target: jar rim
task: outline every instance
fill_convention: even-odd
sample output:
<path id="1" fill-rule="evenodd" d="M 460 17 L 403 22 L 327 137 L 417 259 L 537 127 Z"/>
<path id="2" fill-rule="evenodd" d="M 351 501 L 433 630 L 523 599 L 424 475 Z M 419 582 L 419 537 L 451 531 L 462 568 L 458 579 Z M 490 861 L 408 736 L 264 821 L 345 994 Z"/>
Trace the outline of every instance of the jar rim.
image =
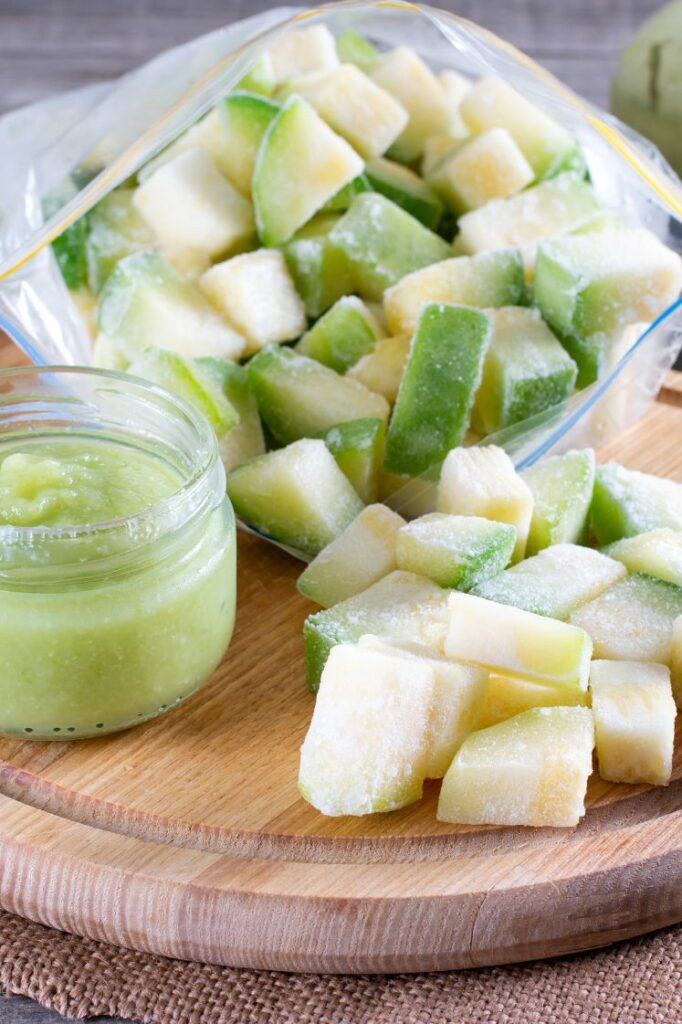
<path id="1" fill-rule="evenodd" d="M 19 381 L 22 377 L 42 379 L 74 377 L 78 380 L 102 381 L 103 386 L 115 384 L 130 401 L 154 399 L 160 414 L 175 417 L 176 423 L 191 432 L 191 466 L 177 489 L 130 515 L 93 523 L 55 526 L 0 524 L 0 547 L 30 547 L 33 543 L 72 542 L 84 537 L 91 538 L 124 530 L 130 538 L 139 537 L 141 544 L 172 532 L 212 501 L 220 478 L 224 495 L 224 471 L 220 460 L 215 432 L 205 417 L 180 396 L 157 384 L 130 374 L 90 367 L 63 365 L 23 366 L 0 369 L 0 424 L 6 411 L 38 397 L 44 402 L 65 400 L 58 395 L 32 395 L 29 390 L 3 392 L 3 381 Z M 59 431 L 45 431 L 44 436 L 70 433 L 69 427 Z M 38 426 L 31 431 L 37 439 L 44 435 Z M 72 428 L 74 436 L 83 432 Z M 0 440 L 5 435 L 0 427 Z M 80 400 L 74 395 L 74 403 Z"/>

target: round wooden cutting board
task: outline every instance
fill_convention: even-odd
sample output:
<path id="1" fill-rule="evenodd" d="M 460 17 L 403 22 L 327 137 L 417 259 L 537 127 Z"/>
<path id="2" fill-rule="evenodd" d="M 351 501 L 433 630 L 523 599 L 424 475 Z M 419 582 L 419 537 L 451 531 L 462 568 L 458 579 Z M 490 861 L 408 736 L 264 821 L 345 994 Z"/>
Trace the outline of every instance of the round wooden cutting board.
<path id="1" fill-rule="evenodd" d="M 429 784 L 423 800 L 403 811 L 360 819 L 324 819 L 299 797 L 296 787 L 298 751 L 312 711 L 313 697 L 305 688 L 301 626 L 312 606 L 294 590 L 299 564 L 283 553 L 246 534 L 240 538 L 239 610 L 235 636 L 224 662 L 208 686 L 180 708 L 124 734 L 90 741 L 52 744 L 0 739 L 0 903 L 4 908 L 68 931 L 171 956 L 247 967 L 320 972 L 382 972 L 436 970 L 516 961 L 584 949 L 682 920 L 682 747 L 679 743 L 672 785 L 654 789 L 590 781 L 587 816 L 576 830 L 452 827 L 435 821 L 438 784 Z M 682 478 L 682 449 L 670 439 L 682 418 L 674 383 L 643 421 L 607 451 L 632 466 Z"/>

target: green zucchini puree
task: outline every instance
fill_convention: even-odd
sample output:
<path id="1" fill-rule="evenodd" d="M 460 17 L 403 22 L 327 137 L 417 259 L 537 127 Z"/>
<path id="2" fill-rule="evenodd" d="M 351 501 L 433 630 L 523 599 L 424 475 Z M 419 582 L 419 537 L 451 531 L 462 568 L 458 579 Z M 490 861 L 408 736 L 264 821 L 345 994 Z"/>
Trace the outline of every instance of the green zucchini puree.
<path id="1" fill-rule="evenodd" d="M 85 437 L 43 436 L 33 439 L 25 437 L 0 445 L 0 535 L 27 535 L 25 549 L 14 546 L 10 570 L 0 553 L 0 731 L 55 739 L 102 734 L 152 716 L 187 696 L 208 677 L 221 659 L 232 633 L 235 604 L 235 535 L 233 518 L 227 501 L 171 531 L 153 530 L 156 505 L 181 491 L 183 480 L 176 468 L 150 452 L 115 441 Z"/>

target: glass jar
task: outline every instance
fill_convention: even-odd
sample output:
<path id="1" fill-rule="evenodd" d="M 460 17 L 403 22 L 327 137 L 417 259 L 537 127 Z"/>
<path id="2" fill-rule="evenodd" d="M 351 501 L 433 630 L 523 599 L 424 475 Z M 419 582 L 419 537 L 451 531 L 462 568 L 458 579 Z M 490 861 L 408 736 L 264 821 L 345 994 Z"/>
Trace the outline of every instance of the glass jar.
<path id="1" fill-rule="evenodd" d="M 53 463 L 39 461 L 68 447 L 68 451 L 98 452 L 104 479 L 113 455 L 124 484 L 129 470 L 141 511 L 104 520 L 68 525 L 18 525 L 0 509 L 0 732 L 38 739 L 75 739 L 119 730 L 153 717 L 183 700 L 205 682 L 221 660 L 234 630 L 236 549 L 234 517 L 225 493 L 225 477 L 211 426 L 179 398 L 151 384 L 115 373 L 63 367 L 6 370 L 0 373 L 0 465 L 9 453 L 40 450 L 36 473 Z M 152 483 L 161 471 L 172 481 L 160 499 Z M 79 502 L 78 483 L 66 494 L 71 502 Z"/>

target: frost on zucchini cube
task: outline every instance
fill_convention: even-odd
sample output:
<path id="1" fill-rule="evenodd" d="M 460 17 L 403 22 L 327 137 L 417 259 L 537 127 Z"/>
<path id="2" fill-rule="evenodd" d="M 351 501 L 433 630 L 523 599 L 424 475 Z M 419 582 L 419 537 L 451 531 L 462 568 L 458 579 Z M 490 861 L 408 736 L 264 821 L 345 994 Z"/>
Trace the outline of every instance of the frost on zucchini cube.
<path id="1" fill-rule="evenodd" d="M 475 83 L 463 98 L 459 110 L 462 119 L 473 133 L 480 134 L 492 128 L 504 128 L 509 132 L 531 166 L 537 179 L 550 178 L 560 171 L 575 167 L 582 171 L 584 164 L 576 142 L 570 133 L 541 110 L 518 93 L 502 79 L 485 77 Z"/>
<path id="2" fill-rule="evenodd" d="M 497 725 L 473 733 L 464 741 L 447 772 L 442 785 L 437 814 L 439 820 L 461 824 L 522 825 L 528 826 L 573 827 L 585 813 L 585 798 L 588 779 L 592 771 L 592 752 L 594 745 L 594 729 L 591 710 L 580 707 L 541 707 L 529 710 Z"/>
<path id="3" fill-rule="evenodd" d="M 455 214 L 462 214 L 480 207 L 492 200 L 506 198 L 519 192 L 532 183 L 534 177 L 533 170 L 507 130 L 503 128 L 494 128 L 466 142 L 461 147 L 441 161 L 429 175 L 429 182 Z"/>
<path id="4" fill-rule="evenodd" d="M 363 591 L 397 568 L 396 563 L 396 541 L 398 532 L 405 523 L 403 518 L 382 504 L 373 504 L 364 508 L 342 533 L 319 553 L 298 578 L 297 585 L 300 592 L 323 607 L 328 608 Z"/>
<path id="5" fill-rule="evenodd" d="M 211 358 L 201 358 L 197 361 L 204 371 L 209 374 L 220 387 L 239 418 L 237 423 L 219 439 L 219 449 L 222 463 L 228 472 L 237 466 L 265 452 L 265 442 L 256 400 L 248 380 L 246 368 L 230 361 Z"/>
<path id="6" fill-rule="evenodd" d="M 442 467 L 439 486 L 437 507 L 438 511 L 458 515 L 480 516 L 500 522 L 509 523 L 516 528 L 517 539 L 513 557 L 517 560 L 521 559 L 524 553 L 533 510 L 533 501 L 531 491 L 515 470 L 511 460 L 505 451 L 492 445 L 475 448 L 455 448 L 447 456 Z"/>
<path id="7" fill-rule="evenodd" d="M 306 328 L 307 322 L 303 303 L 296 291 L 282 254 L 279 250 L 260 249 L 256 251 L 240 255 L 211 267 L 200 279 L 200 287 L 213 304 L 247 340 L 246 355 L 252 354 L 265 346 L 289 341 L 300 336 Z"/>
<path id="8" fill-rule="evenodd" d="M 335 214 L 319 214 L 297 232 L 291 240 L 283 246 L 283 253 L 297 290 L 303 300 L 308 316 L 316 319 L 343 296 L 348 295 L 354 290 L 349 261 L 345 253 L 334 245 L 329 236 L 332 229 L 341 217 Z"/>
<path id="9" fill-rule="evenodd" d="M 424 307 L 412 343 L 388 430 L 384 467 L 391 472 L 416 476 L 442 461 L 450 450 L 461 443 L 468 428 L 475 394 L 481 379 L 482 368 L 491 333 L 490 320 L 484 312 L 466 307 L 443 304 L 434 304 Z"/>
<path id="10" fill-rule="evenodd" d="M 574 609 L 591 600 L 625 577 L 626 573 L 624 566 L 612 558 L 586 547 L 570 544 L 558 544 L 548 548 L 476 586 L 474 593 L 489 600 L 521 608 L 539 615 L 565 620 Z"/>
<path id="11" fill-rule="evenodd" d="M 567 690 L 522 679 L 490 674 L 489 680 L 477 728 L 482 729 L 506 720 L 532 708 L 541 707 L 572 706 L 589 706 L 589 693 L 585 692 Z"/>
<path id="12" fill-rule="evenodd" d="M 307 331 L 295 347 L 297 351 L 312 358 L 338 372 L 343 373 L 355 364 L 364 355 L 374 349 L 380 332 L 380 326 L 364 302 L 355 296 L 348 296 L 342 298 Z"/>
<path id="13" fill-rule="evenodd" d="M 378 157 L 368 161 L 365 170 L 365 177 L 374 191 L 382 194 L 434 232 L 438 228 L 443 212 L 443 204 L 426 182 L 410 169 L 400 164 L 382 157 Z"/>
<path id="14" fill-rule="evenodd" d="M 349 142 L 360 155 L 366 159 L 383 154 L 397 138 L 406 126 L 409 118 L 406 110 L 393 96 L 350 62 L 333 69 L 295 79 L 290 84 L 291 89 L 308 100 L 330 127 Z"/>
<path id="15" fill-rule="evenodd" d="M 378 496 L 380 474 L 385 442 L 385 422 L 380 418 L 363 418 L 336 424 L 323 434 L 323 439 L 339 466 L 364 502 L 368 504 L 375 502 Z"/>
<path id="16" fill-rule="evenodd" d="M 286 347 L 275 346 L 263 349 L 248 364 L 249 379 L 257 399 L 262 418 L 275 440 L 281 444 L 287 444 L 302 437 L 316 437 L 338 423 L 365 418 L 376 418 L 386 423 L 390 407 L 383 397 L 370 391 L 358 381 L 338 374 L 315 360 L 302 355 Z"/>
<path id="17" fill-rule="evenodd" d="M 387 290 L 384 300 L 384 304 L 388 325 L 392 333 L 414 330 L 424 306 L 430 303 L 452 303 L 484 308 L 523 305 L 526 297 L 523 264 L 518 250 L 507 249 L 472 257 L 454 257 L 408 273 L 396 284 Z"/>
<path id="18" fill-rule="evenodd" d="M 587 690 L 592 644 L 590 638 L 583 629 L 517 608 L 500 604 L 469 594 L 451 592 L 448 602 L 449 623 L 444 650 L 449 657 L 477 664 L 491 672 L 583 692 Z"/>
<path id="19" fill-rule="evenodd" d="M 251 241 L 255 235 L 255 225 L 252 206 L 220 173 L 210 156 L 203 150 L 194 148 L 186 150 L 160 168 L 137 188 L 133 201 L 136 208 L 152 229 L 162 244 L 199 250 L 212 258 L 230 255 Z"/>
<path id="20" fill-rule="evenodd" d="M 542 242 L 539 247 L 535 266 L 534 289 L 535 301 L 544 318 L 560 337 L 579 368 L 578 386 L 583 387 L 596 380 L 604 365 L 607 342 L 612 340 L 629 324 L 639 321 L 652 321 L 678 298 L 682 284 L 682 260 L 678 254 L 665 246 L 650 231 L 643 229 L 623 230 L 570 236 Z"/>
<path id="21" fill-rule="evenodd" d="M 591 511 L 591 526 L 598 543 L 602 545 L 627 537 L 664 527 L 682 531 L 682 483 L 624 468 L 613 461 L 597 467 Z"/>
<path id="22" fill-rule="evenodd" d="M 385 196 L 372 192 L 366 192 L 356 197 L 348 211 L 333 228 L 329 236 L 330 242 L 344 253 L 349 263 L 357 291 L 366 299 L 380 301 L 386 289 L 414 270 L 447 258 L 452 252 L 450 245 Z"/>
<path id="23" fill-rule="evenodd" d="M 371 73 L 373 80 L 380 86 L 395 97 L 409 115 L 409 122 L 391 150 L 391 155 L 408 164 L 421 154 L 426 138 L 432 134 L 447 131 L 450 118 L 446 94 L 431 70 L 414 51 L 407 47 L 402 46 L 381 55 Z"/>
<path id="24" fill-rule="evenodd" d="M 245 339 L 228 325 L 214 309 L 195 284 L 184 279 L 153 251 L 144 250 L 122 259 L 109 277 L 99 297 L 97 320 L 100 331 L 117 345 L 129 361 L 151 345 L 175 352 L 187 358 L 203 356 L 238 359 L 245 349 Z"/>
<path id="25" fill-rule="evenodd" d="M 476 397 L 473 421 L 480 433 L 485 435 L 523 421 L 563 402 L 571 395 L 577 375 L 576 365 L 536 311 L 525 308 L 512 306 L 490 311 L 493 333 L 484 365 L 482 381 Z"/>
<path id="26" fill-rule="evenodd" d="M 646 574 L 682 587 L 682 530 L 672 530 L 668 528 L 661 528 L 621 540 L 609 546 L 608 553 L 611 557 L 623 563 L 629 572 Z"/>
<path id="27" fill-rule="evenodd" d="M 286 242 L 344 186 L 360 174 L 364 165 L 361 158 L 344 139 L 332 131 L 308 102 L 293 95 L 272 120 L 260 145 L 254 171 L 252 191 L 259 236 L 264 245 L 275 246 Z"/>
<path id="28" fill-rule="evenodd" d="M 325 815 L 358 815 L 398 809 L 420 798 L 425 777 L 440 770 L 444 752 L 451 755 L 460 739 L 480 677 L 470 667 L 453 665 L 443 659 L 404 653 L 400 647 L 340 645 L 333 648 L 324 670 L 309 731 L 301 749 L 299 788 L 303 797 Z"/>
<path id="29" fill-rule="evenodd" d="M 322 25 L 316 25 L 309 28 L 289 31 L 280 36 L 268 52 L 268 58 L 275 84 L 279 84 L 294 76 L 331 69 L 338 66 L 339 61 L 334 37 L 328 28 Z"/>
<path id="30" fill-rule="evenodd" d="M 244 522 L 286 546 L 313 557 L 343 531 L 362 510 L 363 504 L 321 440 L 303 439 L 284 448 L 264 454 L 237 467 L 228 476 L 227 491 L 236 513 Z"/>
<path id="31" fill-rule="evenodd" d="M 595 457 L 592 449 L 570 451 L 565 454 L 543 459 L 522 472 L 521 476 L 532 492 L 534 505 L 526 553 L 531 556 L 553 544 L 581 544 L 587 541 L 590 508 L 592 500 L 595 476 Z"/>
<path id="32" fill-rule="evenodd" d="M 477 517 L 448 515 L 443 513 L 431 513 L 416 519 L 403 527 L 397 535 L 396 556 L 398 567 L 428 577 L 441 586 L 465 591 L 504 570 L 511 558 L 516 541 L 516 532 L 512 526 Z"/>
<path id="33" fill-rule="evenodd" d="M 308 616 L 304 625 L 304 639 L 308 685 L 312 691 L 317 691 L 321 674 L 330 651 L 335 644 L 357 642 L 364 633 L 415 641 L 441 654 L 447 626 L 447 592 L 429 580 L 413 573 L 394 571 L 364 591 L 324 611 Z"/>
<path id="34" fill-rule="evenodd" d="M 664 665 L 622 661 L 595 660 L 591 665 L 590 686 L 595 727 L 599 774 L 607 781 L 635 784 L 667 785 L 671 777 L 676 710 L 671 688 L 669 669 Z"/>
<path id="35" fill-rule="evenodd" d="M 389 403 L 394 403 L 398 393 L 404 370 L 408 358 L 412 337 L 412 332 L 404 332 L 397 335 L 379 340 L 372 351 L 357 361 L 347 372 L 349 376 L 359 381 L 371 390 L 383 395 Z"/>
<path id="36" fill-rule="evenodd" d="M 134 190 L 127 188 L 114 190 L 100 201 L 87 215 L 88 230 L 85 242 L 85 253 L 88 286 L 95 295 L 99 293 L 119 261 L 135 252 L 152 246 L 154 238 L 152 231 L 133 205 Z"/>
<path id="37" fill-rule="evenodd" d="M 622 580 L 591 601 L 581 606 L 570 615 L 570 622 L 586 631 L 593 640 L 595 658 L 632 661 L 650 661 L 670 666 L 672 659 L 672 635 L 674 619 L 682 613 L 682 588 L 644 575 L 632 575 Z"/>

